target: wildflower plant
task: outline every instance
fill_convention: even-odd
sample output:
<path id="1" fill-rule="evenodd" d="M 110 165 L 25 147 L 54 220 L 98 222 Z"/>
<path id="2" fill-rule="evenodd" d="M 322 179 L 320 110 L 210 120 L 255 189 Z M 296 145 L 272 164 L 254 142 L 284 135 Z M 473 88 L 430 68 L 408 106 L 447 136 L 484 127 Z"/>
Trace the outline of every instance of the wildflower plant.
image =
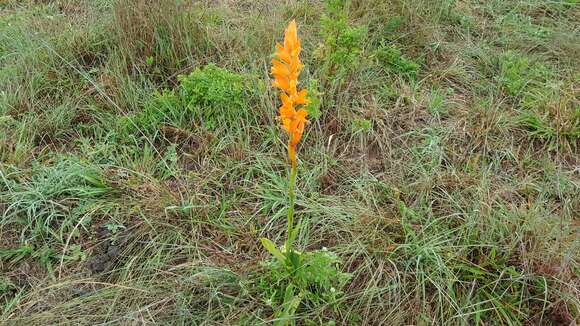
<path id="1" fill-rule="evenodd" d="M 351 26 L 348 21 L 347 1 L 343 0 L 325 0 L 326 9 L 320 21 L 321 29 L 321 35 L 324 41 L 317 50 L 317 56 L 321 61 L 328 75 L 334 79 L 343 77 L 359 64 L 362 45 L 367 33 L 365 26 Z"/>
<path id="2" fill-rule="evenodd" d="M 293 259 L 293 252 L 292 245 L 300 226 L 294 227 L 294 209 L 295 195 L 294 190 L 297 172 L 297 167 L 296 148 L 302 136 L 305 126 L 308 122 L 307 118 L 308 112 L 305 108 L 297 108 L 301 105 L 305 105 L 309 103 L 306 89 L 298 90 L 298 77 L 303 67 L 299 57 L 301 49 L 301 45 L 297 35 L 297 29 L 296 22 L 292 20 L 286 30 L 285 35 L 284 44 L 277 44 L 276 58 L 272 60 L 272 66 L 271 73 L 275 79 L 272 84 L 275 87 L 281 89 L 280 98 L 282 105 L 279 109 L 279 114 L 278 118 L 281 123 L 283 128 L 288 134 L 288 155 L 290 160 L 291 168 L 290 179 L 288 193 L 289 197 L 288 220 L 288 236 L 285 246 L 289 259 Z"/>
<path id="3" fill-rule="evenodd" d="M 297 26 L 295 21 L 291 21 L 286 30 L 283 44 L 276 44 L 275 57 L 272 61 L 271 73 L 274 78 L 272 86 L 279 89 L 281 104 L 278 117 L 279 122 L 288 135 L 288 142 L 287 146 L 290 168 L 288 195 L 289 206 L 287 212 L 287 237 L 283 246 L 279 248 L 270 240 L 266 238 L 261 238 L 262 244 L 276 259 L 265 264 L 269 271 L 258 280 L 258 287 L 262 290 L 267 302 L 273 305 L 277 319 L 274 324 L 292 324 L 292 319 L 301 302 L 306 300 L 313 304 L 325 302 L 334 305 L 341 293 L 340 289 L 349 278 L 349 274 L 341 272 L 339 268 L 340 260 L 338 256 L 324 248 L 320 250 L 309 252 L 301 252 L 295 249 L 294 242 L 301 229 L 302 222 L 295 223 L 295 194 L 294 190 L 296 182 L 298 164 L 296 151 L 306 125 L 310 122 L 306 119 L 309 114 L 308 107 L 309 101 L 307 88 L 300 89 L 298 79 L 301 71 L 304 67 L 300 60 L 301 45 L 297 32 Z"/>

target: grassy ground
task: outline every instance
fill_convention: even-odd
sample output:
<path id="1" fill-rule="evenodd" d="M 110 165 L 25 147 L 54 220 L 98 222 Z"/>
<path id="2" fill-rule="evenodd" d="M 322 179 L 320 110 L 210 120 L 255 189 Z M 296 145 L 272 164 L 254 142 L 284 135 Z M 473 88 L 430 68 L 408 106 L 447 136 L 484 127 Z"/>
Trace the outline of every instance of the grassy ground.
<path id="1" fill-rule="evenodd" d="M 244 325 L 271 324 L 277 304 L 269 255 L 259 243 L 262 236 L 281 244 L 285 236 L 287 165 L 283 135 L 275 119 L 278 101 L 268 77 L 271 54 L 289 20 L 296 18 L 303 41 L 303 82 L 315 96 L 309 125 L 299 151 L 300 165 L 297 186 L 297 214 L 305 223 L 297 244 L 303 250 L 326 248 L 340 256 L 340 269 L 351 276 L 332 298 L 304 299 L 293 316 L 299 325 L 500 325 L 574 325 L 580 316 L 579 270 L 580 172 L 580 6 L 576 0 L 353 0 L 343 4 L 339 1 L 206 1 L 88 0 L 6 1 L 0 7 L 0 325 Z"/>

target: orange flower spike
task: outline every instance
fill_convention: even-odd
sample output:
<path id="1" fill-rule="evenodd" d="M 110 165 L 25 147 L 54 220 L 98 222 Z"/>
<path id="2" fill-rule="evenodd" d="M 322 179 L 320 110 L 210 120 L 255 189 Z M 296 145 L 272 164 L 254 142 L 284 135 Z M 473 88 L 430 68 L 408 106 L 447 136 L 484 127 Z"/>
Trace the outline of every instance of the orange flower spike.
<path id="1" fill-rule="evenodd" d="M 276 44 L 277 51 L 274 53 L 277 58 L 272 60 L 272 64 L 271 73 L 274 77 L 273 86 L 281 89 L 280 97 L 282 104 L 279 110 L 279 119 L 283 127 L 289 134 L 288 152 L 293 166 L 296 164 L 296 158 L 295 147 L 299 142 L 303 133 L 305 125 L 309 122 L 306 118 L 308 113 L 305 109 L 301 108 L 297 110 L 297 105 L 304 105 L 308 104 L 306 89 L 298 91 L 298 77 L 303 66 L 299 58 L 301 50 L 301 44 L 297 34 L 297 26 L 294 20 L 289 23 L 285 31 L 283 44 Z"/>

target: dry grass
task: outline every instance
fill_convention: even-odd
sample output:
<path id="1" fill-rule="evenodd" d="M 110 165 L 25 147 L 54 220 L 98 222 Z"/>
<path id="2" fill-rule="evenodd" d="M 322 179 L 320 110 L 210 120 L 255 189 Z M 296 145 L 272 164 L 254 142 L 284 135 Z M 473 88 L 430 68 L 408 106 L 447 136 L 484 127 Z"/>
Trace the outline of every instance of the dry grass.
<path id="1" fill-rule="evenodd" d="M 285 180 L 284 142 L 275 126 L 276 93 L 269 88 L 268 65 L 274 44 L 289 19 L 296 18 L 303 40 L 306 84 L 319 84 L 321 116 L 308 127 L 300 153 L 297 212 L 307 222 L 297 241 L 309 250 L 326 247 L 340 255 L 343 270 L 353 275 L 341 298 L 334 304 L 302 305 L 296 313 L 296 324 L 379 325 L 431 324 L 468 325 L 573 325 L 579 319 L 578 242 L 580 183 L 578 64 L 578 6 L 572 1 L 349 1 L 344 11 L 347 26 L 333 32 L 344 38 L 335 44 L 321 26 L 322 16 L 332 14 L 322 1 L 99 1 L 59 0 L 1 3 L 0 9 L 0 323 L 11 325 L 139 325 L 143 324 L 224 325 L 271 324 L 274 310 L 260 290 L 259 278 L 269 271 L 260 262 L 270 259 L 257 240 L 264 236 L 281 243 L 285 235 Z M 253 118 L 243 120 L 203 115 L 162 91 L 180 89 L 179 76 L 211 63 L 243 77 L 248 110 Z"/>

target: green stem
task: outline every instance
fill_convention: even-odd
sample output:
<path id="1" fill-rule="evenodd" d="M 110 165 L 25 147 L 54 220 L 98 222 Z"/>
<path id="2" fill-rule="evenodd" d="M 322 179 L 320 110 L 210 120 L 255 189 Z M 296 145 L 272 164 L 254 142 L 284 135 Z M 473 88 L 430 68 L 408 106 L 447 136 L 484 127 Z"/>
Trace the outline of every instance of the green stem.
<path id="1" fill-rule="evenodd" d="M 297 165 L 295 161 L 293 161 L 291 167 L 291 171 L 290 176 L 288 193 L 289 197 L 289 202 L 287 222 L 287 228 L 288 226 L 287 234 L 286 249 L 287 253 L 291 253 L 293 249 L 293 241 L 292 236 L 294 225 L 294 215 L 295 195 L 294 191 L 297 173 Z"/>

